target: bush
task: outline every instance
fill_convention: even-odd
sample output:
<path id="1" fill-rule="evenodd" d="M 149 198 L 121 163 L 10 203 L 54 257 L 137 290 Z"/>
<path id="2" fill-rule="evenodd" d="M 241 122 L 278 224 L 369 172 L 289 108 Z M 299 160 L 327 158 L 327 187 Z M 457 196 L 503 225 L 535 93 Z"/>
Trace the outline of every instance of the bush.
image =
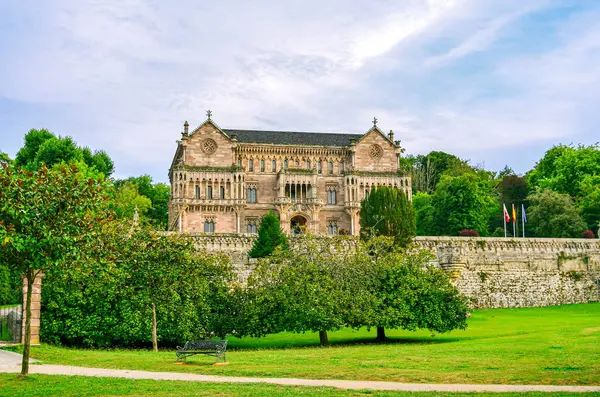
<path id="1" fill-rule="evenodd" d="M 459 232 L 459 236 L 474 237 L 479 237 L 480 235 L 478 231 L 473 229 L 463 229 Z"/>
<path id="2" fill-rule="evenodd" d="M 74 346 L 97 347 L 126 347 L 149 346 L 152 340 L 152 304 L 156 305 L 158 342 L 164 346 L 174 346 L 188 340 L 222 335 L 224 306 L 223 301 L 227 299 L 231 274 L 227 258 L 198 252 L 191 238 L 181 234 L 162 235 L 146 230 L 137 230 L 130 234 L 128 227 L 105 233 L 94 255 L 98 260 L 94 263 L 74 263 L 64 267 L 50 269 L 44 276 L 44 287 L 42 291 L 42 305 L 41 336 L 45 342 Z"/>
<path id="3" fill-rule="evenodd" d="M 595 235 L 593 231 L 591 230 L 587 230 L 582 233 L 582 238 L 587 239 L 594 239 L 595 237 Z"/>

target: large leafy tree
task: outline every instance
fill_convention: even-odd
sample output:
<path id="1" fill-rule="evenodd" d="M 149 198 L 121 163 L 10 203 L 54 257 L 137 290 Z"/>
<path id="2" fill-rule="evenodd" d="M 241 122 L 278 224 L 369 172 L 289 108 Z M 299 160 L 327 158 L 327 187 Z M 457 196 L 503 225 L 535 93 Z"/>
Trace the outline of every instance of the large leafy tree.
<path id="1" fill-rule="evenodd" d="M 394 238 L 395 242 L 402 247 L 407 247 L 412 241 L 416 231 L 415 217 L 412 205 L 407 196 L 402 190 L 385 186 L 381 186 L 372 189 L 368 196 L 361 203 L 360 218 L 361 232 L 362 238 L 368 238 L 374 235 L 390 236 Z"/>
<path id="2" fill-rule="evenodd" d="M 130 182 L 127 182 L 120 186 L 117 191 L 115 197 L 115 212 L 119 218 L 132 218 L 136 212 L 144 217 L 152 206 L 151 200 L 147 197 L 140 194 L 136 185 Z"/>
<path id="3" fill-rule="evenodd" d="M 88 247 L 98 238 L 98 232 L 109 218 L 105 213 L 106 199 L 101 181 L 86 178 L 80 170 L 73 165 L 59 165 L 52 169 L 42 165 L 38 170 L 26 171 L 19 168 L 11 169 L 5 166 L 0 171 L 0 258 L 21 274 L 27 278 L 25 339 L 22 368 L 22 376 L 27 375 L 29 367 L 31 320 L 31 306 L 32 286 L 35 280 L 41 273 L 73 261 L 81 261 L 88 251 Z"/>
<path id="4" fill-rule="evenodd" d="M 137 212 L 146 217 L 155 228 L 161 230 L 166 230 L 168 223 L 168 205 L 170 197 L 170 186 L 160 183 L 154 183 L 152 179 L 149 175 L 143 175 L 139 177 L 132 177 L 122 180 L 115 180 L 115 187 L 117 199 L 117 204 L 125 208 L 134 209 L 137 203 L 132 203 L 130 199 L 132 191 L 136 191 L 137 195 L 150 199 L 151 205 L 149 206 L 143 204 L 144 212 L 140 212 L 140 207 Z M 118 195 L 125 190 L 130 190 L 127 194 L 121 197 Z M 122 198 L 127 200 L 120 200 Z"/>
<path id="5" fill-rule="evenodd" d="M 179 233 L 167 234 L 157 233 L 153 229 L 139 225 L 131 233 L 124 233 L 123 227 L 115 239 L 119 247 L 115 258 L 121 263 L 126 265 L 131 278 L 128 283 L 131 293 L 143 297 L 147 304 L 140 310 L 145 313 L 151 308 L 152 326 L 152 343 L 154 351 L 158 351 L 158 323 L 157 306 L 161 311 L 164 321 L 170 321 L 173 315 L 166 312 L 192 310 L 196 314 L 189 325 L 191 329 L 204 330 L 203 334 L 212 336 L 210 328 L 205 325 L 212 323 L 210 298 L 225 294 L 233 277 L 228 258 L 224 256 L 199 254 L 191 237 Z M 202 319 L 200 327 L 195 319 Z M 185 317 L 181 316 L 178 321 L 182 323 Z"/>
<path id="6" fill-rule="evenodd" d="M 243 333 L 258 336 L 285 331 L 298 333 L 310 331 L 319 332 L 321 345 L 328 344 L 327 331 L 336 330 L 349 325 L 359 327 L 365 325 L 372 308 L 370 292 L 365 286 L 370 284 L 367 280 L 370 268 L 369 261 L 357 261 L 352 249 L 351 238 L 338 236 L 326 240 L 306 235 L 298 241 L 293 250 L 279 251 L 268 257 L 261 259 L 248 279 L 245 319 L 247 329 Z"/>
<path id="7" fill-rule="evenodd" d="M 528 180 L 532 186 L 544 189 L 550 189 L 558 193 L 568 194 L 573 197 L 580 197 L 584 195 L 582 184 L 586 176 L 600 176 L 600 148 L 597 144 L 589 146 L 580 145 L 576 147 L 563 145 L 556 146 L 547 151 L 544 157 L 537 163 L 535 168 L 528 175 Z"/>
<path id="8" fill-rule="evenodd" d="M 25 144 L 18 152 L 15 159 L 15 165 L 31 170 L 35 170 L 41 167 L 43 163 L 46 167 L 51 167 L 56 164 L 65 163 L 82 162 L 90 169 L 102 173 L 105 177 L 109 177 L 114 171 L 114 163 L 104 151 L 98 151 L 92 152 L 89 148 L 77 146 L 73 139 L 69 137 L 58 137 L 49 131 L 44 129 L 38 130 L 32 129 L 25 136 Z"/>
<path id="9" fill-rule="evenodd" d="M 280 227 L 279 217 L 273 212 L 271 211 L 262 217 L 258 232 L 258 238 L 256 239 L 252 248 L 248 254 L 251 258 L 261 258 L 271 255 L 278 247 L 283 250 L 286 250 L 288 246 L 288 241 L 287 237 Z"/>
<path id="10" fill-rule="evenodd" d="M 432 193 L 436 188 L 438 183 L 444 175 L 449 175 L 453 176 L 460 175 L 467 173 L 473 173 L 474 169 L 465 161 L 451 154 L 439 151 L 433 151 L 426 155 L 408 156 L 402 159 L 401 166 L 405 171 L 411 172 L 412 180 L 413 192 L 419 192 Z"/>
<path id="11" fill-rule="evenodd" d="M 586 224 L 582 219 L 579 210 L 569 195 L 557 193 L 549 189 L 545 189 L 531 194 L 528 198 L 530 205 L 528 215 L 529 221 L 534 227 L 534 232 L 537 237 L 573 238 L 580 237 L 582 233 L 586 228 Z"/>
<path id="12" fill-rule="evenodd" d="M 519 176 L 514 174 L 504 175 L 500 181 L 498 186 L 500 194 L 500 199 L 503 203 L 519 205 L 525 202 L 529 192 L 529 186 L 525 177 Z"/>
<path id="13" fill-rule="evenodd" d="M 369 251 L 383 251 L 372 264 L 372 272 L 377 275 L 372 279 L 375 283 L 371 286 L 375 316 L 369 326 L 375 326 L 379 329 L 389 328 L 410 330 L 423 329 L 442 333 L 457 329 L 466 329 L 466 320 L 469 309 L 468 301 L 450 281 L 446 273 L 442 270 L 431 265 L 432 255 L 429 251 L 415 250 L 410 252 L 394 249 L 386 249 L 386 240 L 378 239 L 373 239 L 364 247 Z M 380 334 L 377 339 L 382 339 Z"/>
<path id="14" fill-rule="evenodd" d="M 433 208 L 433 230 L 435 235 L 457 235 L 461 229 L 475 229 L 482 235 L 488 235 L 488 224 L 492 215 L 500 210 L 492 190 L 492 182 L 481 178 L 474 174 L 465 174 L 456 177 L 444 176 L 441 180 L 431 200 L 431 204 Z"/>

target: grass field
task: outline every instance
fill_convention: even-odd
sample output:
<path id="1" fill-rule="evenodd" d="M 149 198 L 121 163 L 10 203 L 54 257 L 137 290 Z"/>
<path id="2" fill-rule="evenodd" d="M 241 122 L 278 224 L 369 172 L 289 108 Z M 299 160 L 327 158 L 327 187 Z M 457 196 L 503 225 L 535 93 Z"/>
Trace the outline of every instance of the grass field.
<path id="1" fill-rule="evenodd" d="M 138 350 L 79 350 L 44 345 L 32 348 L 32 357 L 51 363 L 93 367 L 198 373 L 230 376 L 285 377 L 328 379 L 383 380 L 389 381 L 431 383 L 563 384 L 580 385 L 600 384 L 600 303 L 525 309 L 495 309 L 475 311 L 470 319 L 468 330 L 433 336 L 425 332 L 387 331 L 392 340 L 386 344 L 373 344 L 375 332 L 345 330 L 330 333 L 331 347 L 318 347 L 318 336 L 314 334 L 279 334 L 260 339 L 232 339 L 227 356 L 228 366 L 213 366 L 213 357 L 190 358 L 185 366 L 176 364 L 174 351 L 153 352 Z"/>
<path id="2" fill-rule="evenodd" d="M 20 304 L 7 304 L 5 305 L 0 305 L 0 309 L 4 309 L 16 307 L 21 306 Z"/>
<path id="3" fill-rule="evenodd" d="M 14 397 L 37 396 L 35 397 L 66 396 L 88 397 L 93 396 L 142 396 L 165 397 L 176 396 L 180 397 L 193 396 L 248 396 L 265 397 L 288 396 L 357 397 L 377 396 L 382 397 L 427 397 L 431 396 L 460 397 L 466 396 L 475 397 L 513 397 L 524 394 L 508 393 L 419 393 L 372 391 L 354 391 L 320 387 L 295 387 L 261 384 L 226 384 L 141 380 L 56 376 L 32 375 L 23 380 L 18 380 L 14 374 L 0 374 L 0 395 Z M 566 393 L 527 393 L 526 396 L 542 396 L 547 397 L 566 396 Z M 593 393 L 576 393 L 577 397 L 592 397 Z"/>

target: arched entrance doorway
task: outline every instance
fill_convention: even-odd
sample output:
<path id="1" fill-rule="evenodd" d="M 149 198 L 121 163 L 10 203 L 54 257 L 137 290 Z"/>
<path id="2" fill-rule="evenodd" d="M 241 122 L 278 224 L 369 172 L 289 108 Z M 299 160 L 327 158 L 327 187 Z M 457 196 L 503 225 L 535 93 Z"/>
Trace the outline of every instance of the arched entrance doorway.
<path id="1" fill-rule="evenodd" d="M 291 218 L 290 224 L 290 228 L 292 235 L 296 235 L 305 234 L 307 225 L 307 220 L 304 216 L 300 215 L 296 215 Z"/>

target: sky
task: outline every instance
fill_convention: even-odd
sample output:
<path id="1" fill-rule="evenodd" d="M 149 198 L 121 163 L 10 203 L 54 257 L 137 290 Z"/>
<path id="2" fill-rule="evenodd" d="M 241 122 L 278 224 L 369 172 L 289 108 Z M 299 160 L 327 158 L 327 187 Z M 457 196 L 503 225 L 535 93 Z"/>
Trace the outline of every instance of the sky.
<path id="1" fill-rule="evenodd" d="M 115 160 L 117 178 L 149 174 L 157 181 L 167 181 L 169 168 L 185 119 L 194 127 L 203 123 L 210 108 L 213 120 L 223 128 L 362 133 L 371 128 L 373 116 L 384 133 L 392 129 L 408 154 L 425 154 L 433 150 L 447 151 L 493 171 L 508 165 L 521 174 L 532 168 L 547 149 L 557 144 L 593 144 L 600 139 L 600 0 L 360 0 L 161 1 L 123 0 L 114 1 L 50 0 L 33 2 L 0 0 L 0 149 L 13 157 L 22 145 L 24 133 L 33 128 L 46 128 L 60 136 L 71 136 L 81 145 L 104 150 Z"/>

